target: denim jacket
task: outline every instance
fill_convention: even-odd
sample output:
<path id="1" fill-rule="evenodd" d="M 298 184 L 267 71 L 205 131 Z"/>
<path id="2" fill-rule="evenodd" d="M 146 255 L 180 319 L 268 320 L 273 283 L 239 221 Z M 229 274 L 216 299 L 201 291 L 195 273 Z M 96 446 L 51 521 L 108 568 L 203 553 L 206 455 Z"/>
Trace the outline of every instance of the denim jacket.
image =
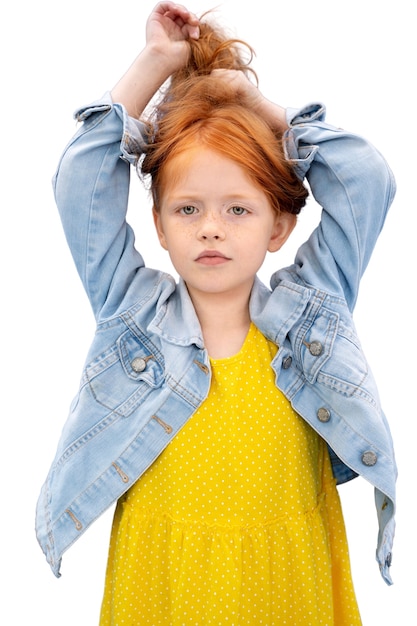
<path id="1" fill-rule="evenodd" d="M 144 151 L 144 128 L 107 95 L 76 114 L 82 124 L 64 152 L 54 178 L 55 197 L 71 252 L 97 320 L 96 333 L 85 362 L 79 389 L 72 403 L 50 471 L 40 493 L 37 508 L 37 538 L 55 575 L 59 577 L 62 555 L 90 525 L 142 475 L 207 397 L 212 375 L 199 323 L 185 284 L 160 271 L 147 268 L 134 243 L 134 235 L 126 220 L 130 172 Z M 269 289 L 256 277 L 250 300 L 251 320 L 279 349 L 272 363 L 278 386 L 296 410 L 328 444 L 335 476 L 339 484 L 361 475 L 374 486 L 379 528 L 376 553 L 382 576 L 388 584 L 392 583 L 389 571 L 394 530 L 396 466 L 390 431 L 379 401 L 377 389 L 356 333 L 352 316 L 359 285 L 396 190 L 393 175 L 379 152 L 362 138 L 326 123 L 324 106 L 314 103 L 299 110 L 287 109 L 286 153 L 301 180 L 306 177 L 313 195 L 323 209 L 320 224 L 298 251 L 293 265 L 275 272 Z"/>

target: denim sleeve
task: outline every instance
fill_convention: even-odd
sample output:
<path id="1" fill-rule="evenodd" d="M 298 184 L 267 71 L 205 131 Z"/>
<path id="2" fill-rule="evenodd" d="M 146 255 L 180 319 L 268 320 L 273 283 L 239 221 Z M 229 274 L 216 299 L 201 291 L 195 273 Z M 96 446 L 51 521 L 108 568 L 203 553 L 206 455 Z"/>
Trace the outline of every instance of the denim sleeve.
<path id="1" fill-rule="evenodd" d="M 300 179 L 306 178 L 315 199 L 322 208 L 320 223 L 308 240 L 298 251 L 294 268 L 305 282 L 345 298 L 350 309 L 354 308 L 361 278 L 366 268 L 395 194 L 395 182 L 391 170 L 378 150 L 362 137 L 327 124 L 325 120 L 326 110 L 322 104 L 311 104 L 300 110 L 287 109 L 287 118 L 289 129 L 283 137 L 287 158 L 291 160 Z"/>
<path id="2" fill-rule="evenodd" d="M 53 179 L 54 194 L 66 236 L 73 258 L 96 317 L 111 315 L 117 308 L 138 270 L 144 266 L 143 259 L 134 246 L 134 233 L 126 221 L 130 175 L 130 163 L 135 163 L 143 145 L 143 128 L 139 122 L 129 117 L 120 105 L 114 105 L 108 93 L 102 99 L 77 111 L 75 117 L 82 124 L 65 149 Z"/>

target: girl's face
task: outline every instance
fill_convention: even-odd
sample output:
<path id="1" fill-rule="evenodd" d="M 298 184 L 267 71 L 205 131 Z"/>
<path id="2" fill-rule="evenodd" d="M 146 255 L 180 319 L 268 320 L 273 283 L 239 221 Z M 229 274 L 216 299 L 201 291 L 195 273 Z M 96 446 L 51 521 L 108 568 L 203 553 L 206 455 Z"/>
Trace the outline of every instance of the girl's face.
<path id="1" fill-rule="evenodd" d="M 287 239 L 295 224 L 295 216 L 285 213 L 279 216 L 272 209 L 267 197 L 260 187 L 253 182 L 244 169 L 234 161 L 208 148 L 198 147 L 174 157 L 167 163 L 164 178 L 166 182 L 159 210 L 153 214 L 161 246 L 168 251 L 172 262 L 176 270 L 186 283 L 191 296 L 199 294 L 219 294 L 248 297 L 256 274 L 263 262 L 267 251 L 277 251 Z"/>

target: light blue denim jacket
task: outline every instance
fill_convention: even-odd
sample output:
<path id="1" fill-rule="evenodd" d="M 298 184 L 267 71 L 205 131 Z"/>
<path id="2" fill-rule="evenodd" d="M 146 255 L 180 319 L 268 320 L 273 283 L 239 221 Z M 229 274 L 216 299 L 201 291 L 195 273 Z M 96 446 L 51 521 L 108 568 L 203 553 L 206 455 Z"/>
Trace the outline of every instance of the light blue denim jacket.
<path id="1" fill-rule="evenodd" d="M 37 537 L 54 573 L 59 577 L 62 555 L 81 534 L 141 476 L 207 397 L 212 374 L 199 323 L 185 285 L 162 272 L 146 268 L 126 219 L 131 164 L 135 165 L 144 145 L 143 127 L 106 95 L 99 101 L 79 111 L 76 118 L 83 123 L 65 150 L 54 179 L 55 196 L 70 249 L 96 318 L 97 330 L 83 370 L 79 391 L 72 403 L 53 462 L 40 495 L 37 508 Z M 299 414 L 322 436 L 329 446 L 335 476 L 340 484 L 360 474 L 374 486 L 379 527 L 377 558 L 384 580 L 391 584 L 389 569 L 394 531 L 396 465 L 389 428 L 379 402 L 377 389 L 357 336 L 351 316 L 361 279 L 395 192 L 393 175 L 380 154 L 366 140 L 325 123 L 325 107 L 316 103 L 299 110 L 287 110 L 289 127 L 284 144 L 300 178 L 306 177 L 316 200 L 323 208 L 320 224 L 298 251 L 294 264 L 273 274 L 270 290 L 256 278 L 250 301 L 251 318 L 264 335 L 280 347 L 272 363 L 277 384 Z"/>

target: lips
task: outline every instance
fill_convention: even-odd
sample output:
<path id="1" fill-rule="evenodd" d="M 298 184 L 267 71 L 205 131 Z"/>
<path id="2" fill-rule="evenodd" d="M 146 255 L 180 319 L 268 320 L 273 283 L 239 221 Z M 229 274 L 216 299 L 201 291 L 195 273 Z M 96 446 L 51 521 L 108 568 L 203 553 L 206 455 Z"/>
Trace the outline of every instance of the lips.
<path id="1" fill-rule="evenodd" d="M 202 264 L 213 265 L 224 263 L 230 260 L 230 259 L 220 252 L 216 250 L 206 250 L 200 253 L 196 259 L 196 261 Z"/>

